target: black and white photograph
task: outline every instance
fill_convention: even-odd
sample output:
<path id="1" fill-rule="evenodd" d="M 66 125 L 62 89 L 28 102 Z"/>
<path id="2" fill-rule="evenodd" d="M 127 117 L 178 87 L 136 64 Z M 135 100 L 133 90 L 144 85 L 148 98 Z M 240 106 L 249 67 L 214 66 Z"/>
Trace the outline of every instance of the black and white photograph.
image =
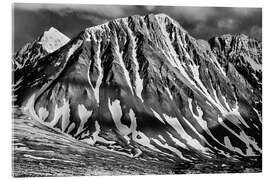
<path id="1" fill-rule="evenodd" d="M 12 95 L 12 177 L 96 176 L 203 174 L 246 173 L 262 173 L 262 48 L 262 8 L 254 7 L 239 7 L 140 5 L 79 4 L 12 3 L 12 56 L 11 63 L 12 85 L 10 91 Z"/>

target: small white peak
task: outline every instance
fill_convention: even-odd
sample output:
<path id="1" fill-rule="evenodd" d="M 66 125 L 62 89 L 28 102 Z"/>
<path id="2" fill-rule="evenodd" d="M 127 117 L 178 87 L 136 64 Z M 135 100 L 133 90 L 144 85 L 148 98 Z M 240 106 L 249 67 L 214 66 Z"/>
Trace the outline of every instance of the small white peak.
<path id="1" fill-rule="evenodd" d="M 52 27 L 49 27 L 51 28 L 47 31 L 52 32 L 56 32 L 60 33 L 56 28 Z"/>
<path id="2" fill-rule="evenodd" d="M 49 30 L 44 32 L 42 37 L 41 38 L 39 43 L 42 44 L 43 48 L 49 53 L 51 53 L 58 49 L 67 43 L 70 39 L 65 35 L 56 29 L 57 28 L 51 27 Z"/>

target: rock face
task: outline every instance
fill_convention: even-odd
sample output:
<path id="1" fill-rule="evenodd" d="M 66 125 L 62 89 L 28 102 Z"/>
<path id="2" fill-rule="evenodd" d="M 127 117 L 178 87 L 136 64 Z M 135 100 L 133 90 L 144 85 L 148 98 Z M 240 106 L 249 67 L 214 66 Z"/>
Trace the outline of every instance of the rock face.
<path id="1" fill-rule="evenodd" d="M 66 133 L 83 142 L 104 148 L 133 157 L 150 156 L 154 153 L 160 154 L 157 157 L 180 162 L 211 158 L 225 157 L 233 160 L 261 155 L 262 140 L 261 107 L 262 98 L 261 94 L 262 88 L 261 83 L 262 75 L 261 68 L 262 46 L 260 42 L 242 35 L 226 35 L 210 39 L 209 43 L 202 40 L 198 41 L 191 36 L 174 20 L 164 14 L 150 15 L 143 16 L 133 16 L 114 20 L 104 24 L 86 29 L 63 46 L 39 56 L 28 56 L 23 60 L 14 58 L 15 62 L 34 62 L 32 66 L 18 68 L 14 71 L 16 104 L 23 107 L 32 117 L 46 125 Z M 27 51 L 21 51 L 17 54 L 23 57 Z"/>
<path id="2" fill-rule="evenodd" d="M 230 35 L 224 35 L 220 37 L 216 37 L 209 40 L 210 45 L 220 64 L 224 68 L 225 68 L 231 82 L 233 82 L 238 87 L 240 95 L 244 95 L 249 102 L 258 112 L 261 118 L 262 96 L 262 44 L 261 42 L 248 37 L 242 34 L 239 34 L 234 36 Z"/>

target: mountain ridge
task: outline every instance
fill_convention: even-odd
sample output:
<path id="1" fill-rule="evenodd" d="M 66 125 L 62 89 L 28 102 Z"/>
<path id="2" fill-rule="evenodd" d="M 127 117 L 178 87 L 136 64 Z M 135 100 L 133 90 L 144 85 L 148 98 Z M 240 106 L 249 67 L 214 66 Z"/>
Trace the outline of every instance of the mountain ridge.
<path id="1" fill-rule="evenodd" d="M 261 131 L 260 114 L 255 112 L 260 111 L 260 102 L 255 106 L 249 98 L 261 101 L 260 90 L 256 85 L 251 86 L 248 78 L 250 74 L 246 76 L 229 64 L 225 66 L 222 62 L 225 57 L 216 55 L 212 50 L 218 46 L 210 41 L 209 46 L 211 50 L 204 48 L 177 23 L 166 15 L 150 15 L 144 16 L 132 16 L 111 21 L 102 25 L 88 28 L 70 41 L 63 47 L 40 60 L 36 67 L 27 73 L 15 92 L 18 96 L 19 102 L 25 102 L 26 109 L 38 120 L 71 135 L 75 138 L 90 144 L 104 145 L 108 148 L 124 152 L 133 156 L 148 154 L 153 151 L 162 153 L 182 161 L 190 161 L 201 156 L 208 158 L 218 156 L 224 156 L 233 159 L 243 157 L 256 156 L 261 154 Z M 233 79 L 233 74 L 238 76 Z M 262 57 L 258 56 L 258 60 Z"/>

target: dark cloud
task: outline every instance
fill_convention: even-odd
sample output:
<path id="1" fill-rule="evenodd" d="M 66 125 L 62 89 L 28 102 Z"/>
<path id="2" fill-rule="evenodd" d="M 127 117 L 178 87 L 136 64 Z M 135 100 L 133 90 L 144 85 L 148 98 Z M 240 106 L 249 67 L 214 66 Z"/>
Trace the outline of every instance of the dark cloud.
<path id="1" fill-rule="evenodd" d="M 234 34 L 239 33 L 243 33 L 255 38 L 261 39 L 262 33 L 262 9 L 258 8 L 243 8 L 221 7 L 190 7 L 168 6 L 139 6 L 105 5 L 90 5 L 82 4 L 78 5 L 62 4 L 14 4 L 14 24 L 13 28 L 14 32 L 14 51 L 16 51 L 26 43 L 33 40 L 46 30 L 53 26 L 71 38 L 77 35 L 79 32 L 88 27 L 100 24 L 113 19 L 124 17 L 136 14 L 141 15 L 145 15 L 151 13 L 163 13 L 167 14 L 177 21 L 194 37 L 207 40 L 212 37 L 215 36 L 228 33 Z"/>
<path id="2" fill-rule="evenodd" d="M 234 34 L 239 33 L 243 33 L 258 39 L 261 39 L 261 33 L 262 21 L 262 13 L 261 9 L 257 8 L 239 8 L 217 7 L 174 7 L 170 9 L 170 7 L 157 7 L 154 11 L 166 11 L 180 23 L 189 33 L 197 38 L 206 39 L 206 40 L 214 36 L 229 33 Z M 253 28 L 253 32 L 256 30 L 256 33 L 251 33 L 252 26 Z"/>

